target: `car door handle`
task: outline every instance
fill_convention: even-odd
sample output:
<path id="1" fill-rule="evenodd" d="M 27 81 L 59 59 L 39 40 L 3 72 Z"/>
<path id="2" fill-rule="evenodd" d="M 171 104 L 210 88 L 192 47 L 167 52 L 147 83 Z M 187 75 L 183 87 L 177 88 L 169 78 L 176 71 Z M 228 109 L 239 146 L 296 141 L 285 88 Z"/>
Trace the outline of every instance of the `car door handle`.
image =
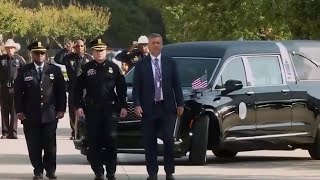
<path id="1" fill-rule="evenodd" d="M 287 93 L 291 91 L 288 89 L 282 89 L 281 92 L 283 93 Z"/>
<path id="2" fill-rule="evenodd" d="M 253 95 L 255 93 L 252 91 L 248 91 L 247 90 L 246 95 Z"/>

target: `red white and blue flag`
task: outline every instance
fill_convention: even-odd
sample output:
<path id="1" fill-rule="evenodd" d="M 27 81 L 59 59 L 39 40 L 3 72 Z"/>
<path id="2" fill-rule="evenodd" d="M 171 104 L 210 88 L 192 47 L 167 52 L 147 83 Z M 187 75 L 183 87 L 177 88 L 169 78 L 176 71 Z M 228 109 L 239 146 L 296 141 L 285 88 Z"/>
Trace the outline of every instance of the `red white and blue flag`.
<path id="1" fill-rule="evenodd" d="M 208 83 L 207 80 L 207 74 L 202 75 L 200 78 L 199 78 L 193 81 L 192 84 L 192 89 L 195 90 L 206 88 L 208 84 L 206 83 Z"/>

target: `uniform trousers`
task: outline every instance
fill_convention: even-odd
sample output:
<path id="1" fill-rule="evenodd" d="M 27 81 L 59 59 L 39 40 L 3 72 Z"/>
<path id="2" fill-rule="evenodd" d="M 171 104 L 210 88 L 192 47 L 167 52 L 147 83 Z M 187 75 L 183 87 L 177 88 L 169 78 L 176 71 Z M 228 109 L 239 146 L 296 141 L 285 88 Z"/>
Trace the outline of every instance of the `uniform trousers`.
<path id="1" fill-rule="evenodd" d="M 113 107 L 108 105 L 102 106 L 93 106 L 85 108 L 86 125 L 89 149 L 88 154 L 88 158 L 90 162 L 91 167 L 95 174 L 104 174 L 103 162 L 105 159 L 106 166 L 106 170 L 107 174 L 111 176 L 115 174 L 116 170 L 117 160 L 117 132 L 118 116 L 116 112 Z"/>
<path id="2" fill-rule="evenodd" d="M 2 128 L 2 135 L 8 135 L 11 137 L 17 137 L 17 120 L 15 111 L 14 106 L 14 101 L 13 88 L 9 88 L 5 85 L 1 85 L 0 89 L 1 91 L 1 95 L 0 100 L 1 108 Z"/>
<path id="3" fill-rule="evenodd" d="M 34 168 L 34 174 L 37 175 L 43 174 L 43 170 L 46 170 L 47 174 L 51 174 L 55 173 L 56 169 L 56 154 L 57 150 L 56 143 L 56 136 L 57 122 L 50 123 L 46 123 L 30 124 L 26 123 L 23 123 L 23 128 L 27 144 L 30 159 L 31 163 Z M 23 121 L 28 121 L 27 119 Z"/>

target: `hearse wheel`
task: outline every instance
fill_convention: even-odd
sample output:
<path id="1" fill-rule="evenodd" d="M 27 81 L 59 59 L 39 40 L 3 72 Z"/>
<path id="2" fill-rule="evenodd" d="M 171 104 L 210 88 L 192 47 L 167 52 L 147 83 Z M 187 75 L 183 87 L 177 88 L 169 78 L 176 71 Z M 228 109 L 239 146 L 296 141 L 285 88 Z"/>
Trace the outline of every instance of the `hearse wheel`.
<path id="1" fill-rule="evenodd" d="M 320 160 L 320 128 L 318 127 L 317 131 L 316 138 L 313 144 L 311 144 L 311 145 L 308 151 L 309 151 L 309 153 L 312 159 L 316 160 Z"/>
<path id="2" fill-rule="evenodd" d="M 232 158 L 236 156 L 238 152 L 236 152 L 225 150 L 212 150 L 213 154 L 217 157 L 220 158 Z"/>
<path id="3" fill-rule="evenodd" d="M 194 121 L 193 128 L 193 135 L 191 140 L 191 144 L 189 157 L 189 161 L 194 165 L 204 165 L 206 162 L 206 154 L 208 141 L 209 121 L 210 120 L 208 116 L 206 115 L 202 115 L 198 120 Z"/>

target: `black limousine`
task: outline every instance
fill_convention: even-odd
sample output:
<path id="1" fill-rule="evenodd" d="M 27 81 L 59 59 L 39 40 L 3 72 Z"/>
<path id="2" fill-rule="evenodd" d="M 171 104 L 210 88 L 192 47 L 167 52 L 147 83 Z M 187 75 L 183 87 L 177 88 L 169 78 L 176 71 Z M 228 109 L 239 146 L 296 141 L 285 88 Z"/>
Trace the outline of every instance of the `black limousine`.
<path id="1" fill-rule="evenodd" d="M 165 45 L 162 53 L 171 56 L 177 63 L 182 83 L 185 100 L 185 111 L 182 117 L 176 120 L 174 133 L 175 143 L 175 154 L 177 158 L 189 154 L 190 164 L 201 165 L 206 163 L 206 152 L 211 149 L 216 157 L 233 158 L 239 151 L 264 150 L 293 150 L 299 148 L 308 150 L 312 159 L 320 159 L 320 128 L 319 124 L 320 118 L 319 114 L 320 102 L 320 42 L 314 41 L 214 41 L 210 42 L 190 42 Z M 118 152 L 123 153 L 144 153 L 141 126 L 141 120 L 134 115 L 131 94 L 132 82 L 134 71 L 130 71 L 126 76 L 128 88 L 129 115 L 118 123 Z M 87 145 L 82 121 L 78 121 L 78 138 L 74 140 L 75 147 L 85 155 L 87 151 Z M 202 76 L 202 81 L 206 81 L 207 87 L 203 88 L 192 87 L 193 82 Z M 161 134 L 158 135 L 159 155 L 163 155 L 163 144 L 161 140 Z"/>

